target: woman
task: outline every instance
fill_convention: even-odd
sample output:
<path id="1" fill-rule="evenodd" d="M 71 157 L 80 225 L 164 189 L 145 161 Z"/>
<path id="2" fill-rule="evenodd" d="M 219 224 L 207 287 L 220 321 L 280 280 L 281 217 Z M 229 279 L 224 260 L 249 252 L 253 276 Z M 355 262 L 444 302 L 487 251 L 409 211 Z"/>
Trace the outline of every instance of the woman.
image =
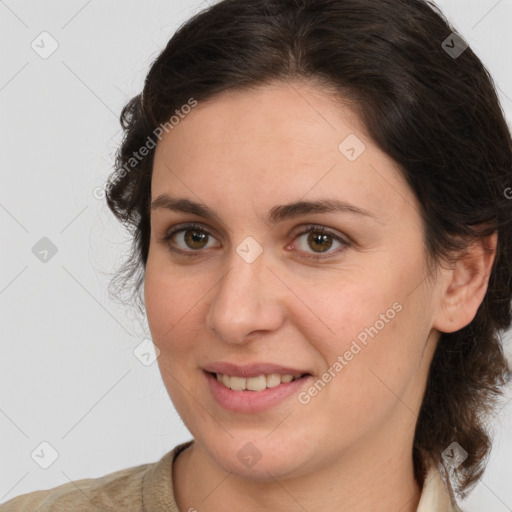
<path id="1" fill-rule="evenodd" d="M 125 135 L 107 190 L 107 202 L 113 213 L 133 231 L 133 255 L 121 275 L 135 279 L 135 292 L 144 289 L 144 305 L 165 387 L 194 440 L 175 447 L 157 462 L 20 496 L 0 507 L 3 511 L 45 510 L 262 510 L 446 512 L 460 510 L 456 502 L 481 478 L 491 443 L 484 424 L 510 375 L 499 337 L 511 324 L 512 203 L 507 195 L 512 179 L 512 142 L 492 82 L 481 62 L 432 5 L 418 0 L 224 0 L 193 17 L 176 33 L 151 67 L 142 92 L 127 104 L 121 116 Z"/>

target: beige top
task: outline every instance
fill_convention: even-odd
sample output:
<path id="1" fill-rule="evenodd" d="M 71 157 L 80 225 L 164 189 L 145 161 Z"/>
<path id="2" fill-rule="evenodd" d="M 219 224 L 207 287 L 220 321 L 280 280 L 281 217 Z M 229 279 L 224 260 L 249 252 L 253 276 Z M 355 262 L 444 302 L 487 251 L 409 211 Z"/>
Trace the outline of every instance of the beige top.
<path id="1" fill-rule="evenodd" d="M 188 441 L 178 445 L 156 462 L 143 464 L 111 473 L 98 478 L 89 478 L 66 483 L 50 489 L 34 491 L 14 498 L 0 505 L 0 512 L 179 512 L 174 497 L 172 478 L 172 464 L 177 455 L 194 441 Z M 431 467 L 426 477 L 417 512 L 461 512 L 459 508 L 452 502 L 438 470 Z"/>

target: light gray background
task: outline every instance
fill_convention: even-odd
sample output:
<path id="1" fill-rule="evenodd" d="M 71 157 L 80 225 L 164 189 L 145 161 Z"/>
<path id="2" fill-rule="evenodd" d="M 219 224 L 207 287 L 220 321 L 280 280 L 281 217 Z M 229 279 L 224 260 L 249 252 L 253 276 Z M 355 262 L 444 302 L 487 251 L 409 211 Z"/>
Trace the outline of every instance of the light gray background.
<path id="1" fill-rule="evenodd" d="M 2 186 L 0 192 L 1 255 L 0 276 L 1 353 L 0 359 L 0 503 L 18 495 L 88 477 L 97 477 L 123 468 L 154 461 L 190 436 L 176 413 L 162 383 L 156 362 L 145 367 L 132 351 L 150 334 L 145 323 L 141 326 L 133 312 L 108 298 L 108 280 L 127 254 L 128 236 L 109 212 L 99 192 L 112 168 L 113 157 L 120 138 L 119 114 L 124 103 L 141 89 L 148 67 L 178 26 L 207 3 L 196 0 L 178 1 L 75 0 L 57 1 L 0 0 L 0 126 Z M 511 52 L 512 0 L 438 0 L 441 7 L 489 69 L 499 87 L 502 103 L 510 125 L 512 118 L 512 85 Z M 502 414 L 494 423 L 496 435 L 492 454 L 484 479 L 463 506 L 469 512 L 499 512 L 512 511 L 512 391 L 508 392 Z M 50 33 L 60 46 L 51 56 L 44 60 L 30 46 L 44 30 Z M 40 262 L 31 249 L 42 237 L 48 237 L 59 250 L 47 263 Z M 51 449 L 40 443 L 47 442 L 58 452 L 58 458 L 45 470 L 38 465 L 50 462 Z"/>

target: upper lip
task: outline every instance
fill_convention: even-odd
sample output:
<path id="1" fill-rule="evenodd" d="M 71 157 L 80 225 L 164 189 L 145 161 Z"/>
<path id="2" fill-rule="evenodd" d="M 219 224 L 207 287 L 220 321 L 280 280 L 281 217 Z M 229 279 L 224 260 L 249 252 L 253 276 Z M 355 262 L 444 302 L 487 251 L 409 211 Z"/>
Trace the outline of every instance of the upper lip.
<path id="1" fill-rule="evenodd" d="M 218 373 L 231 376 L 235 376 L 245 378 L 255 377 L 263 374 L 267 375 L 272 373 L 284 375 L 288 374 L 298 378 L 304 374 L 309 374 L 308 370 L 304 370 L 277 365 L 269 363 L 256 363 L 240 365 L 227 362 L 217 362 L 202 367 L 205 371 L 213 373 Z"/>

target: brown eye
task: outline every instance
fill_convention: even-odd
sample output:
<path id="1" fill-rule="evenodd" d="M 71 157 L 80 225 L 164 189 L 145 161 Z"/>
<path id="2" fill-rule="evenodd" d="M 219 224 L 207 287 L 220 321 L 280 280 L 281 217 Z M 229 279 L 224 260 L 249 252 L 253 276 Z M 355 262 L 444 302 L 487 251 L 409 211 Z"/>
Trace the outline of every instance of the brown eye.
<path id="1" fill-rule="evenodd" d="M 300 241 L 297 244 L 299 251 L 305 253 L 305 257 L 315 259 L 319 259 L 328 258 L 332 256 L 338 255 L 352 245 L 349 241 L 345 240 L 336 234 L 327 230 L 322 226 L 318 226 L 314 225 L 297 235 L 296 239 Z M 329 250 L 333 247 L 339 250 Z M 303 235 L 307 235 L 306 239 Z M 321 253 L 327 253 L 324 255 Z"/>
<path id="2" fill-rule="evenodd" d="M 189 255 L 199 255 L 203 249 L 213 247 L 216 245 L 211 243 L 216 239 L 202 228 L 193 224 L 178 226 L 171 230 L 163 237 L 162 242 L 173 252 Z"/>
<path id="3" fill-rule="evenodd" d="M 184 232 L 184 240 L 188 247 L 195 250 L 204 248 L 208 241 L 208 234 L 194 229 L 189 229 Z"/>
<path id="4" fill-rule="evenodd" d="M 318 249 L 318 252 L 324 252 L 328 250 L 332 245 L 332 235 L 312 231 L 308 235 L 307 241 L 310 247 L 314 249 Z"/>

